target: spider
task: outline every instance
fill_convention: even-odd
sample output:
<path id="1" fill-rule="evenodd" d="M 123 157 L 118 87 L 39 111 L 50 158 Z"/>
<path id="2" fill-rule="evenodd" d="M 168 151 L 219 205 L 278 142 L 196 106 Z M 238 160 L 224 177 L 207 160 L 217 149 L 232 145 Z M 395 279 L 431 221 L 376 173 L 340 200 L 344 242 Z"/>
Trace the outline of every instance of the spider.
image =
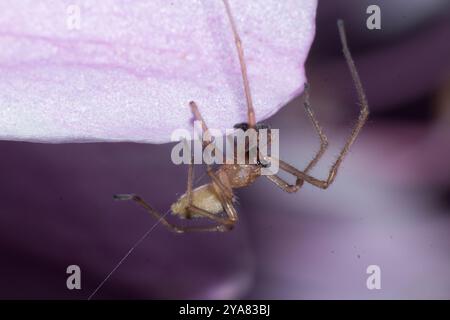
<path id="1" fill-rule="evenodd" d="M 260 161 L 255 164 L 222 164 L 216 171 L 208 164 L 207 173 L 212 182 L 193 189 L 194 171 L 194 165 L 192 160 L 189 165 L 187 183 L 187 191 L 171 207 L 171 211 L 180 218 L 203 218 L 209 220 L 209 225 L 195 226 L 187 226 L 173 223 L 167 220 L 163 215 L 153 208 L 139 196 L 134 194 L 122 194 L 114 195 L 115 200 L 132 200 L 139 204 L 171 231 L 182 233 L 190 231 L 217 231 L 221 232 L 232 230 L 238 220 L 238 214 L 233 204 L 235 200 L 233 190 L 251 185 L 257 178 L 261 177 L 261 169 L 266 165 Z M 278 159 L 279 163 L 279 168 L 295 177 L 295 184 L 290 184 L 275 174 L 263 175 L 285 192 L 292 193 L 297 192 L 306 182 L 319 188 L 326 189 L 334 182 L 339 168 L 354 141 L 367 120 L 369 113 L 368 103 L 357 71 L 348 46 L 343 21 L 338 19 L 338 29 L 344 56 L 352 77 L 358 96 L 359 103 L 361 107 L 358 119 L 349 137 L 341 150 L 337 159 L 329 170 L 327 178 L 323 180 L 314 177 L 308 174 L 323 155 L 328 145 L 327 139 L 314 115 L 310 105 L 308 85 L 305 84 L 305 91 L 304 108 L 314 127 L 320 139 L 320 148 L 304 170 L 299 170 L 287 163 Z M 223 0 L 229 23 L 231 27 L 240 64 L 241 71 L 247 107 L 248 122 L 235 125 L 236 129 L 253 129 L 268 128 L 264 125 L 256 123 L 254 110 L 242 45 L 228 1 Z M 189 104 L 195 119 L 202 123 L 202 129 L 205 133 L 208 128 L 195 102 L 191 101 Z M 210 142 L 203 143 L 203 149 L 207 147 Z M 271 161 L 270 156 L 266 160 Z"/>

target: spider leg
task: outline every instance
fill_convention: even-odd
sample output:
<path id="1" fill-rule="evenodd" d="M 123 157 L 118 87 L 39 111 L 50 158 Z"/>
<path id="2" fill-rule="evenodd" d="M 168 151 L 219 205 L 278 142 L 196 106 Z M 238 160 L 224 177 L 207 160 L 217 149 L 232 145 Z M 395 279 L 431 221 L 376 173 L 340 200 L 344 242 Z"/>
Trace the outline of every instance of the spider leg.
<path id="1" fill-rule="evenodd" d="M 304 170 L 306 172 L 310 171 L 318 162 L 325 152 L 328 146 L 328 140 L 314 114 L 310 103 L 309 92 L 309 85 L 305 83 L 305 99 L 304 104 L 305 110 L 309 117 L 316 131 L 319 136 L 320 142 L 320 147 L 317 153 Z"/>
<path id="2" fill-rule="evenodd" d="M 221 191 L 216 193 L 227 215 L 225 219 L 218 216 L 203 209 L 194 206 L 192 196 L 193 166 L 190 164 L 188 176 L 188 204 L 186 208 L 189 212 L 196 213 L 212 220 L 220 224 L 217 227 L 221 229 L 216 231 L 224 231 L 231 230 L 237 220 L 237 214 L 232 202 L 232 192 L 226 188 L 213 172 L 211 165 L 207 165 L 207 172 L 213 182 L 218 188 Z M 201 114 L 196 103 L 191 100 L 190 106 L 196 120 L 201 122 L 203 131 L 207 131 L 208 127 Z M 204 149 L 212 142 L 206 142 L 202 145 Z"/>
<path id="3" fill-rule="evenodd" d="M 190 218 L 192 212 L 215 222 L 218 225 L 208 226 L 187 226 L 174 224 L 166 219 L 165 216 L 160 213 L 152 207 L 138 195 L 130 194 L 114 195 L 115 200 L 130 200 L 134 201 L 141 206 L 159 221 L 168 229 L 176 233 L 180 233 L 196 231 L 225 231 L 230 228 L 224 227 L 229 224 L 228 220 L 202 209 L 193 205 L 193 194 L 194 168 L 193 155 L 191 151 L 191 161 L 189 165 L 188 171 L 187 188 L 186 195 L 188 199 L 188 203 L 186 209 L 188 213 L 187 218 Z M 202 122 L 203 131 L 208 129 L 195 103 L 191 102 L 191 107 L 197 120 Z"/>
<path id="4" fill-rule="evenodd" d="M 194 101 L 190 101 L 189 104 L 191 108 L 192 113 L 193 113 L 196 120 L 201 122 L 202 128 L 202 129 L 205 133 L 208 129 L 208 128 L 199 110 L 197 105 Z"/>
<path id="5" fill-rule="evenodd" d="M 187 204 L 186 209 L 191 215 L 193 213 L 208 219 L 216 223 L 217 225 L 213 227 L 204 227 L 209 229 L 205 231 L 226 231 L 232 230 L 237 220 L 237 214 L 235 209 L 232 203 L 232 194 L 230 194 L 217 177 L 212 170 L 210 166 L 208 166 L 208 173 L 212 180 L 214 184 L 218 186 L 220 191 L 217 194 L 224 210 L 227 215 L 226 219 L 216 214 L 203 209 L 198 207 L 193 204 L 192 192 Z M 198 229 L 198 227 L 194 227 L 194 229 L 187 231 L 204 231 L 204 228 Z M 192 183 L 188 186 L 188 190 L 191 189 L 192 191 Z M 192 178 L 187 180 L 192 181 Z"/>
<path id="6" fill-rule="evenodd" d="M 318 162 L 325 152 L 328 146 L 328 142 L 327 138 L 324 133 L 312 110 L 309 97 L 309 85 L 305 83 L 305 97 L 304 106 L 305 110 L 311 121 L 313 125 L 315 130 L 319 136 L 320 140 L 320 148 L 316 153 L 314 157 L 308 164 L 304 170 L 305 173 L 308 173 Z M 303 186 L 304 180 L 297 177 L 295 184 L 290 184 L 283 179 L 276 175 L 268 175 L 264 177 L 266 177 L 273 182 L 279 187 L 286 192 L 291 193 L 296 192 Z"/>
<path id="7" fill-rule="evenodd" d="M 191 108 L 191 110 L 194 115 L 195 120 L 199 121 L 201 124 L 203 133 L 207 132 L 208 131 L 208 127 L 201 114 L 196 103 L 194 101 L 190 101 L 189 104 Z M 202 150 L 203 152 L 208 145 L 212 143 L 212 140 L 208 141 L 203 141 Z"/>
<path id="8" fill-rule="evenodd" d="M 140 196 L 131 194 L 122 194 L 113 196 L 117 200 L 130 200 L 134 201 L 141 206 L 159 221 L 168 229 L 173 232 L 178 233 L 192 232 L 201 231 L 226 231 L 230 229 L 227 226 L 228 220 L 218 217 L 207 211 L 193 206 L 188 207 L 189 210 L 212 220 L 218 223 L 218 225 L 206 226 L 189 226 L 179 225 L 169 222 L 163 215 L 153 208 L 144 200 Z"/>
<path id="9" fill-rule="evenodd" d="M 317 187 L 324 189 L 328 188 L 334 181 L 339 168 L 353 143 L 354 143 L 362 128 L 366 122 L 369 114 L 369 109 L 367 99 L 358 73 L 347 44 L 346 36 L 343 21 L 338 19 L 338 29 L 343 49 L 343 53 L 350 71 L 358 96 L 360 107 L 360 113 L 358 119 L 351 132 L 344 146 L 341 150 L 337 159 L 330 168 L 327 178 L 322 180 L 311 176 L 305 171 L 301 171 L 290 165 L 280 160 L 279 164 L 281 169 L 292 174 L 298 178 L 307 182 Z M 275 183 L 282 184 L 279 180 L 275 178 L 272 178 Z"/>
<path id="10" fill-rule="evenodd" d="M 216 229 L 210 231 L 228 231 L 232 230 L 236 221 L 232 219 L 227 215 L 227 217 L 223 218 L 205 210 L 195 206 L 191 205 L 192 206 L 187 207 L 187 209 L 197 214 L 209 219 L 217 224 L 213 227 Z"/>
<path id="11" fill-rule="evenodd" d="M 128 194 L 121 194 L 117 195 L 113 195 L 116 200 L 130 200 L 134 201 L 145 209 L 168 229 L 176 233 L 182 233 L 186 231 L 186 227 L 182 226 L 178 226 L 168 221 L 163 215 L 153 208 L 139 196 L 138 195 Z"/>
<path id="12" fill-rule="evenodd" d="M 224 210 L 227 215 L 228 219 L 227 225 L 230 231 L 233 228 L 238 219 L 238 215 L 236 210 L 233 204 L 233 195 L 231 190 L 225 186 L 222 182 L 212 170 L 208 168 L 207 172 L 213 182 L 213 184 L 217 186 L 220 191 L 217 194 Z"/>
<path id="13" fill-rule="evenodd" d="M 228 0 L 223 0 L 229 22 L 230 23 L 234 38 L 240 64 L 246 100 L 247 108 L 248 120 L 248 124 L 250 128 L 254 128 L 256 124 L 255 113 L 253 105 L 252 99 L 249 82 L 247 71 L 247 67 L 245 62 L 244 53 L 241 40 L 234 20 Z"/>

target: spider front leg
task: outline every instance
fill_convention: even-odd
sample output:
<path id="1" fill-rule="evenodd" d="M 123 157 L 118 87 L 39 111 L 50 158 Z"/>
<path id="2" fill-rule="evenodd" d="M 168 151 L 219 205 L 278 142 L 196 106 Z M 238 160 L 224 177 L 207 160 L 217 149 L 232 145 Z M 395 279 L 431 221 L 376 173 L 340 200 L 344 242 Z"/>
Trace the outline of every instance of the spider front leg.
<path id="1" fill-rule="evenodd" d="M 336 177 L 338 170 L 349 150 L 352 144 L 353 144 L 367 120 L 369 113 L 369 109 L 367 100 L 360 78 L 348 47 L 343 21 L 338 19 L 338 28 L 343 50 L 343 53 L 350 71 L 358 96 L 359 103 L 361 107 L 358 119 L 351 133 L 337 159 L 330 169 L 327 177 L 324 181 L 313 177 L 304 172 L 298 170 L 286 163 L 280 162 L 280 168 L 284 167 L 284 169 L 298 177 L 317 187 L 324 189 L 328 188 L 330 184 L 332 184 Z"/>
<path id="2" fill-rule="evenodd" d="M 230 24 L 234 39 L 240 65 L 241 69 L 241 73 L 243 82 L 245 96 L 246 98 L 247 110 L 248 126 L 251 128 L 255 128 L 256 122 L 255 112 L 254 110 L 252 98 L 248 76 L 247 67 L 245 60 L 243 46 L 236 25 L 228 0 L 223 0 L 224 5 L 226 10 L 227 17 Z"/>
<path id="3" fill-rule="evenodd" d="M 349 69 L 357 92 L 360 107 L 360 112 L 359 117 L 337 159 L 332 166 L 329 171 L 327 178 L 323 180 L 311 176 L 305 171 L 301 171 L 290 165 L 280 160 L 279 164 L 281 169 L 297 177 L 297 179 L 303 180 L 317 187 L 324 189 L 328 188 L 334 181 L 339 168 L 353 143 L 354 143 L 362 128 L 366 122 L 369 114 L 369 109 L 367 99 L 358 73 L 350 52 L 348 46 L 343 21 L 338 19 L 338 28 L 343 50 L 344 56 Z"/>
<path id="4" fill-rule="evenodd" d="M 318 135 L 320 140 L 320 147 L 313 159 L 309 162 L 304 171 L 306 173 L 312 169 L 318 162 L 325 152 L 328 146 L 328 142 L 327 138 L 323 132 L 321 127 L 319 123 L 316 119 L 311 107 L 310 103 L 309 94 L 309 85 L 305 84 L 304 94 L 305 94 L 304 108 L 312 123 L 314 128 Z M 302 187 L 304 183 L 304 179 L 297 178 L 295 184 L 290 184 L 278 176 L 276 175 L 268 175 L 266 177 L 284 191 L 289 193 L 293 193 L 298 191 Z"/>

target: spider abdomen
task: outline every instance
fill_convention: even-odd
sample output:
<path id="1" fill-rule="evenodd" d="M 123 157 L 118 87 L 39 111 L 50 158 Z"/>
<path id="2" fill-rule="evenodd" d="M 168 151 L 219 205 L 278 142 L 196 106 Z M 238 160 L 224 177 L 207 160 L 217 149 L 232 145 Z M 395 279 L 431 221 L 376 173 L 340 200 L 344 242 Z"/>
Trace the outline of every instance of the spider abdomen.
<path id="1" fill-rule="evenodd" d="M 192 199 L 193 205 L 214 214 L 218 214 L 223 212 L 223 207 L 214 188 L 214 187 L 211 183 L 200 186 L 192 191 Z M 188 199 L 187 194 L 183 194 L 171 207 L 171 211 L 176 215 L 177 215 L 185 219 L 188 215 L 187 207 L 188 205 Z M 194 212 L 190 212 L 190 217 L 202 217 L 201 215 Z"/>

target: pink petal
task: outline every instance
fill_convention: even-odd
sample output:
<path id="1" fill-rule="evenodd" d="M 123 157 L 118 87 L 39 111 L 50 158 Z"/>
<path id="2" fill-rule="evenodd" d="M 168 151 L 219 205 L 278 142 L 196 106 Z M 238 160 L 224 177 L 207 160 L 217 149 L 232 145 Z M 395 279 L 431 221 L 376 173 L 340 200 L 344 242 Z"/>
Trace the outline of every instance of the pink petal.
<path id="1" fill-rule="evenodd" d="M 191 100 L 196 100 L 208 126 L 223 130 L 246 120 L 246 107 L 239 65 L 230 27 L 221 1 L 176 1 L 62 0 L 19 0 L 0 3 L 0 139 L 43 142 L 126 141 L 161 143 L 168 142 L 174 129 L 181 128 L 192 129 L 192 116 L 187 103 Z M 316 2 L 296 0 L 284 1 L 268 0 L 263 2 L 234 0 L 230 2 L 242 40 L 248 65 L 250 82 L 258 121 L 267 118 L 302 91 L 305 80 L 304 63 L 314 35 Z M 70 6 L 75 2 L 80 7 L 80 29 L 68 28 L 68 19 L 74 16 Z"/>

